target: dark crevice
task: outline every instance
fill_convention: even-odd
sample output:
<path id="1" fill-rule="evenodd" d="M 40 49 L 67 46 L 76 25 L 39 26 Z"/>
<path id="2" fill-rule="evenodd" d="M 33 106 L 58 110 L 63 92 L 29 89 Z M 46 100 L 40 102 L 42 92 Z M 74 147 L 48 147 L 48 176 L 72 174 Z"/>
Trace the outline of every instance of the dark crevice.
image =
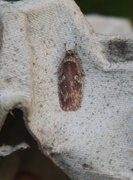
<path id="1" fill-rule="evenodd" d="M 37 144 L 33 139 L 32 137 L 27 130 L 25 125 L 24 123 L 23 116 L 23 112 L 19 109 L 15 108 L 9 113 L 8 114 L 4 124 L 1 130 L 0 135 L 0 145 L 7 144 L 5 145 L 10 145 L 14 146 L 22 142 L 26 142 L 30 145 L 33 146 Z"/>
<path id="2" fill-rule="evenodd" d="M 26 177 L 30 179 L 33 175 L 33 177 L 38 177 L 37 180 L 45 180 L 43 179 L 52 180 L 69 180 L 69 179 L 62 170 L 55 165 L 50 159 L 42 154 L 38 147 L 38 146 L 37 142 L 36 142 L 28 131 L 25 125 L 24 120 L 23 114 L 22 110 L 16 108 L 9 112 L 0 133 L 0 146 L 3 145 L 9 145 L 14 146 L 21 143 L 21 142 L 25 142 L 30 145 L 30 148 L 29 148 L 25 150 L 21 150 L 17 151 L 12 154 L 5 157 L 0 157 L 0 178 L 2 174 L 3 180 L 7 179 L 6 176 L 8 171 L 8 174 L 13 174 L 12 169 L 17 168 L 17 170 L 15 174 L 13 175 L 14 179 L 12 180 L 21 180 L 27 179 L 24 177 Z M 16 159 L 19 160 L 19 165 L 18 163 L 16 168 L 16 166 L 15 161 L 16 163 Z"/>

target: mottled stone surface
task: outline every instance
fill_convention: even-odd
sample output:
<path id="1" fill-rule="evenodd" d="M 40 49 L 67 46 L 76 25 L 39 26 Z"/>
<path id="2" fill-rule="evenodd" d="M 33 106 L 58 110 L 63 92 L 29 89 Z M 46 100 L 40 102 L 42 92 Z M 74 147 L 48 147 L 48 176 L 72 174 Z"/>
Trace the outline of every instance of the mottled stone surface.
<path id="1" fill-rule="evenodd" d="M 11 3 L 0 1 L 0 75 L 1 79 L 0 84 L 0 126 L 2 127 L 7 115 L 12 109 L 17 108 L 23 110 L 25 123 L 28 130 L 38 143 L 43 153 L 52 159 L 71 179 L 88 180 L 104 179 L 108 180 L 110 179 L 133 180 L 133 80 L 133 34 L 127 21 L 124 20 L 123 26 L 127 22 L 127 30 L 123 31 L 123 35 L 118 33 L 118 27 L 113 31 L 107 32 L 103 29 L 103 34 L 100 33 L 102 28 L 97 29 L 95 25 L 96 21 L 91 25 L 78 8 L 74 1 L 70 0 L 28 0 Z M 58 93 L 58 77 L 59 67 L 65 55 L 66 51 L 75 49 L 83 68 L 84 78 L 83 99 L 81 107 L 78 111 L 72 112 L 64 112 L 60 107 Z"/>

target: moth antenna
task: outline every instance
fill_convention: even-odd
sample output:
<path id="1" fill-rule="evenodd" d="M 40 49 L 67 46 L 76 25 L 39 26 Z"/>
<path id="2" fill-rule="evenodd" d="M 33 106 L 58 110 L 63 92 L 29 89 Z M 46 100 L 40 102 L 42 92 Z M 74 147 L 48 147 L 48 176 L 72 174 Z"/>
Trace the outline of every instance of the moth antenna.
<path id="1" fill-rule="evenodd" d="M 67 50 L 67 45 L 68 44 L 64 43 L 65 49 L 66 52 Z"/>

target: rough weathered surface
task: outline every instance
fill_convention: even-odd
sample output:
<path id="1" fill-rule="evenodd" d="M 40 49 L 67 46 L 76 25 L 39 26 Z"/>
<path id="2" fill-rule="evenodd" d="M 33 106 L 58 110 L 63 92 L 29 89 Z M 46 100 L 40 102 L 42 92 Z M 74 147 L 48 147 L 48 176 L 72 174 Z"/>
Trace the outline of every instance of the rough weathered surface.
<path id="1" fill-rule="evenodd" d="M 23 109 L 25 122 L 29 131 L 37 141 L 44 153 L 48 156 L 73 179 L 87 180 L 92 179 L 106 180 L 110 179 L 133 180 L 133 96 L 133 49 L 133 34 L 112 36 L 96 35 L 92 27 L 72 0 L 28 0 L 12 3 L 0 1 L 0 38 L 0 75 L 1 79 L 0 84 L 0 114 L 1 128 L 3 124 L 8 112 L 15 107 Z M 82 106 L 78 111 L 72 112 L 64 112 L 60 107 L 58 99 L 58 78 L 59 67 L 64 57 L 66 50 L 74 49 L 80 59 L 84 74 L 84 84 Z"/>

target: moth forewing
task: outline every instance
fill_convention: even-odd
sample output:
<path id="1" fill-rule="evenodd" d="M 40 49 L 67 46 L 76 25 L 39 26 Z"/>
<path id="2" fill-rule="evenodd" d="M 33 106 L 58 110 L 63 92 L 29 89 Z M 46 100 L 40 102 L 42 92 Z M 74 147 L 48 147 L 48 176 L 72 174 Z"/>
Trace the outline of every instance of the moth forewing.
<path id="1" fill-rule="evenodd" d="M 59 99 L 60 107 L 65 111 L 74 111 L 78 110 L 81 106 L 83 93 L 83 76 L 82 69 L 79 58 L 77 56 L 74 50 L 68 50 L 62 63 L 59 71 L 59 83 L 58 87 L 59 93 Z"/>

